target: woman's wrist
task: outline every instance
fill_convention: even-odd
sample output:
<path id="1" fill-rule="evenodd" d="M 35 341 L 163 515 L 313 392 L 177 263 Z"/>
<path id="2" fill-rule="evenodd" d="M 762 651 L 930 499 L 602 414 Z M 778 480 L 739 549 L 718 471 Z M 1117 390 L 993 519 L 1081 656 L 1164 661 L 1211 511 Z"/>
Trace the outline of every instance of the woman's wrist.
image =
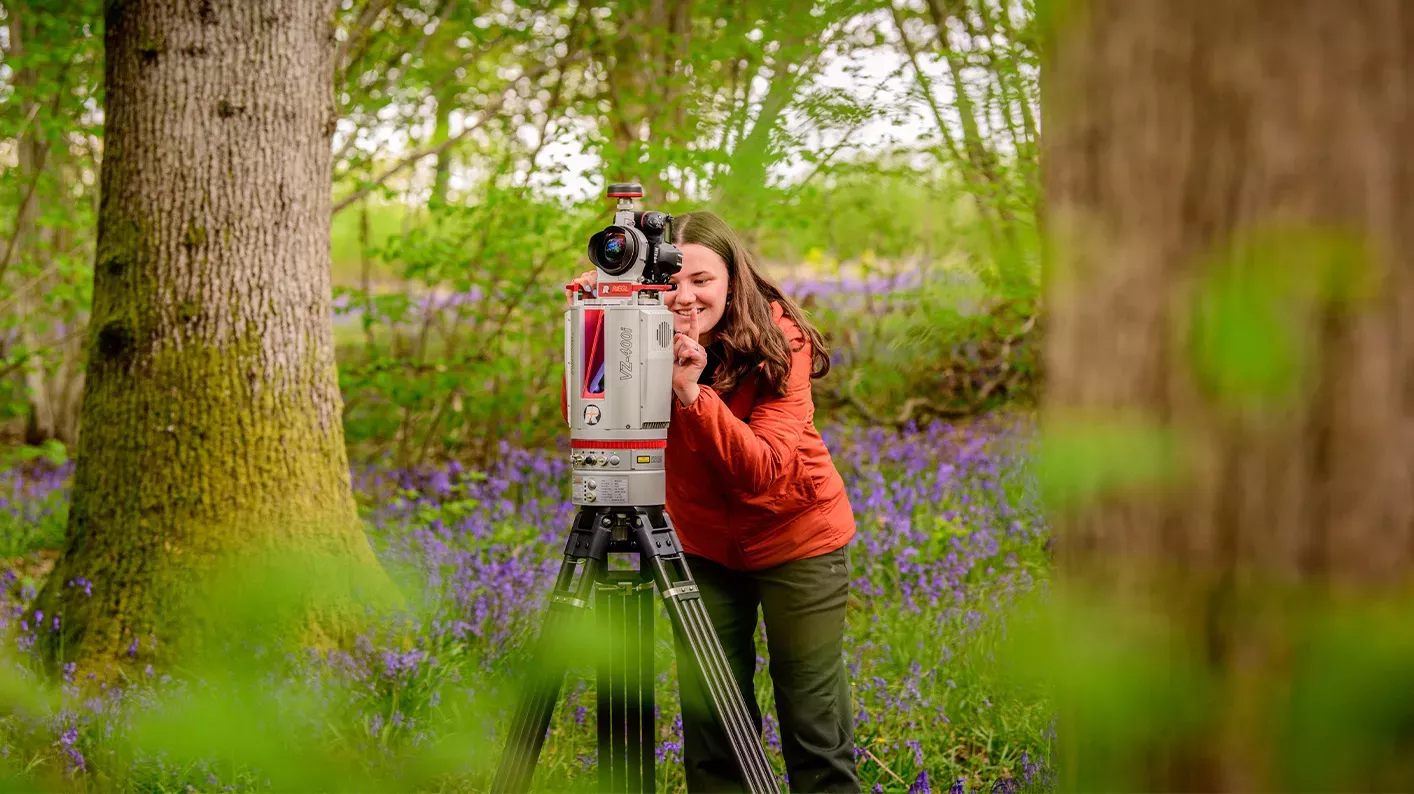
<path id="1" fill-rule="evenodd" d="M 676 395 L 680 403 L 685 407 L 689 407 L 693 405 L 700 395 L 701 388 L 695 382 L 679 388 L 674 389 Z"/>

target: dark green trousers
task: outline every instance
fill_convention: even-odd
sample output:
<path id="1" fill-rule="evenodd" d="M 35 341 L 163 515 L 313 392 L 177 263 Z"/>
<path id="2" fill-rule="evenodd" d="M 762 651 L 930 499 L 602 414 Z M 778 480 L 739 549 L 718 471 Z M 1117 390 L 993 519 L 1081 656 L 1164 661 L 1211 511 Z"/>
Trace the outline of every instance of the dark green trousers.
<path id="1" fill-rule="evenodd" d="M 860 792 L 854 760 L 852 693 L 841 651 L 850 571 L 847 548 L 759 571 L 736 571 L 691 554 L 686 557 L 736 680 L 761 734 L 762 719 L 753 684 L 757 655 L 754 641 L 759 615 L 764 616 L 770 672 L 780 726 L 780 740 L 792 792 Z M 677 648 L 680 693 L 683 707 L 684 759 L 688 791 L 696 794 L 746 790 L 724 732 L 711 715 L 705 689 L 679 637 Z"/>

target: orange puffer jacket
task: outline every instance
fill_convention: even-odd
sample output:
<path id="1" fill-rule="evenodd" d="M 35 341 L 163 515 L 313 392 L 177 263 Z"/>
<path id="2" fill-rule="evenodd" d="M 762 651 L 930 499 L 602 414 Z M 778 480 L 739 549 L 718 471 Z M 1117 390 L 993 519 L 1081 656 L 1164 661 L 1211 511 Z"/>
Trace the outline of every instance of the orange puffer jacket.
<path id="1" fill-rule="evenodd" d="M 811 385 L 811 345 L 800 329 L 773 301 L 772 316 L 794 349 L 786 396 L 776 396 L 761 384 L 759 374 L 745 379 L 730 394 L 720 394 L 705 384 L 694 404 L 685 408 L 674 398 L 665 456 L 667 510 L 685 550 L 732 568 L 754 570 L 831 552 L 850 542 L 856 531 L 853 511 L 840 476 L 815 425 Z"/>

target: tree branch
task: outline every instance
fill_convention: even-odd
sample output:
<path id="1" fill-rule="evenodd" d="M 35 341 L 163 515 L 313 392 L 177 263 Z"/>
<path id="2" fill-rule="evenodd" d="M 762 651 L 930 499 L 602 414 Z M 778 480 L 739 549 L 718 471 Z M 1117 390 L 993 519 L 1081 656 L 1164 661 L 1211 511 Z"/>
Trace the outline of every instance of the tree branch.
<path id="1" fill-rule="evenodd" d="M 533 82 L 553 68 L 561 68 L 581 59 L 583 55 L 575 55 L 555 65 L 544 65 L 518 76 L 483 107 L 476 121 L 465 126 L 462 130 L 439 145 L 422 149 L 407 156 L 381 174 L 366 186 L 355 191 L 334 206 L 330 215 L 336 214 L 375 190 L 392 177 L 426 157 L 436 156 L 482 126 L 507 101 L 506 93 L 512 90 L 515 83 L 526 78 Z"/>
<path id="2" fill-rule="evenodd" d="M 20 204 L 16 214 L 17 219 L 14 231 L 8 241 L 4 257 L 0 261 L 0 283 L 2 283 L 9 266 L 17 243 L 20 237 L 19 220 L 27 212 L 36 190 L 38 182 L 43 171 L 50 147 L 47 144 L 40 149 L 40 155 L 33 174 L 30 179 L 23 199 Z"/>
<path id="3" fill-rule="evenodd" d="M 961 161 L 962 155 L 947 125 L 932 89 L 931 81 L 918 62 L 917 51 L 907 34 L 904 21 L 896 5 L 892 1 L 889 7 L 897 30 L 922 92 L 929 105 L 940 133 L 950 153 L 956 161 Z"/>
<path id="4" fill-rule="evenodd" d="M 859 127 L 863 125 L 865 120 L 861 118 L 843 134 L 838 142 L 825 153 L 817 162 L 814 169 L 803 179 L 787 192 L 787 200 L 801 190 L 823 170 L 840 150 L 849 142 L 852 135 Z M 885 84 L 899 74 L 904 67 L 900 67 L 882 79 L 875 87 L 874 92 L 881 91 Z"/>
<path id="5" fill-rule="evenodd" d="M 372 0 L 356 20 L 348 38 L 337 47 L 334 59 L 335 68 L 338 77 L 336 84 L 342 85 L 346 79 L 346 71 L 354 60 L 362 56 L 372 38 L 366 33 L 388 7 L 392 5 L 393 0 Z M 356 56 L 350 54 L 355 43 L 354 32 L 359 34 L 357 41 L 359 49 Z"/>

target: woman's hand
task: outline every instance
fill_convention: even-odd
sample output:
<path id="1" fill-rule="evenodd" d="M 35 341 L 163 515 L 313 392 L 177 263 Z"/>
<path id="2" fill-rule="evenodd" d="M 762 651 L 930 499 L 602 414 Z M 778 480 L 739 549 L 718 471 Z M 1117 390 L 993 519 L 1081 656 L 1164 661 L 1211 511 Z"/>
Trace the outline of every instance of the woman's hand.
<path id="1" fill-rule="evenodd" d="M 699 342 L 698 317 L 695 311 L 690 316 L 688 332 L 675 332 L 674 341 L 674 360 L 672 383 L 674 393 L 684 406 L 691 406 L 701 393 L 698 379 L 707 365 L 707 353 Z"/>
<path id="2" fill-rule="evenodd" d="M 590 270 L 585 272 L 573 280 L 570 284 L 566 286 L 566 292 L 567 302 L 571 305 L 573 305 L 576 290 L 593 293 L 597 284 L 597 270 Z"/>

